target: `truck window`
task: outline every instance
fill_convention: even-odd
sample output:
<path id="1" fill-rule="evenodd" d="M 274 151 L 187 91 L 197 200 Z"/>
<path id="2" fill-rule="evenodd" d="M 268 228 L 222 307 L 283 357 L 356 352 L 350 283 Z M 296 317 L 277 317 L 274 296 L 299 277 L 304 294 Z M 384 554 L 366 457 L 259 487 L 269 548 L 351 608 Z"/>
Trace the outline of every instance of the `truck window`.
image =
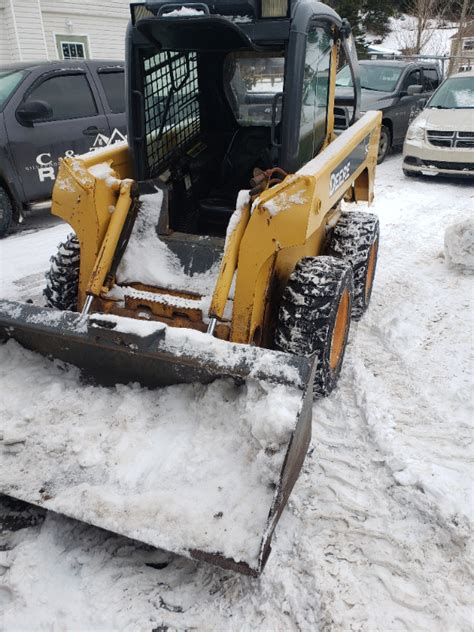
<path id="1" fill-rule="evenodd" d="M 28 95 L 26 102 L 39 100 L 45 102 L 52 108 L 53 114 L 51 120 L 65 120 L 92 116 L 98 113 L 97 107 L 88 81 L 85 75 L 79 74 L 73 75 L 63 75 L 51 77 L 45 80 Z"/>
<path id="2" fill-rule="evenodd" d="M 107 101 L 111 111 L 114 113 L 120 113 L 125 112 L 125 83 L 124 72 L 119 72 L 116 71 L 112 72 L 99 72 L 99 77 L 106 95 Z"/>
<path id="3" fill-rule="evenodd" d="M 329 88 L 330 66 L 331 47 L 332 41 L 330 36 L 323 27 L 312 25 L 308 34 L 305 60 L 302 107 L 300 122 L 300 134 L 299 163 L 303 164 L 312 158 L 322 146 L 326 135 L 327 107 Z"/>
<path id="4" fill-rule="evenodd" d="M 409 73 L 407 77 L 404 82 L 404 90 L 407 90 L 408 87 L 414 85 L 422 85 L 421 78 L 421 73 L 419 69 Z"/>
<path id="5" fill-rule="evenodd" d="M 433 91 L 438 87 L 439 83 L 439 77 L 437 71 L 434 69 L 427 69 L 423 69 L 424 81 L 424 87 L 426 91 Z"/>

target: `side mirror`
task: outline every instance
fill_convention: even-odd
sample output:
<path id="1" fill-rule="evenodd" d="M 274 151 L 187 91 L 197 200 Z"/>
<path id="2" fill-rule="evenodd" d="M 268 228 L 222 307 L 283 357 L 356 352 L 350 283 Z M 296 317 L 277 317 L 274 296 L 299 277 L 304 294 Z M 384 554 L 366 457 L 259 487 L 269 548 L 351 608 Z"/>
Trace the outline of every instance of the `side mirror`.
<path id="1" fill-rule="evenodd" d="M 413 96 L 419 94 L 423 92 L 423 88 L 422 85 L 415 84 L 417 85 L 411 85 L 407 88 L 406 92 L 407 96 Z"/>
<path id="2" fill-rule="evenodd" d="M 354 107 L 356 103 L 356 99 L 355 95 L 351 94 L 347 95 L 338 94 L 336 90 L 335 101 L 335 105 L 343 107 L 344 106 L 350 107 Z"/>
<path id="3" fill-rule="evenodd" d="M 51 119 L 53 114 L 51 106 L 47 102 L 38 100 L 31 100 L 20 105 L 16 112 L 18 118 L 23 124 L 31 125 L 35 122 L 46 121 Z"/>

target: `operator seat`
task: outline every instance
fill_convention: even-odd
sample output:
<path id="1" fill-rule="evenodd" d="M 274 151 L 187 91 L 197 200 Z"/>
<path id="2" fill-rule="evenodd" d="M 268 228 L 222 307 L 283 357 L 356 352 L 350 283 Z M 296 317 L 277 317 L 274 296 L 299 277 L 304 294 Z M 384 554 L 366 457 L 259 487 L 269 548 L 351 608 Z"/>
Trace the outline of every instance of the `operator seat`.
<path id="1" fill-rule="evenodd" d="M 200 229 L 207 234 L 224 234 L 231 215 L 235 209 L 238 192 L 242 189 L 249 189 L 254 167 L 264 170 L 272 166 L 271 128 L 262 126 L 248 127 L 239 127 L 232 137 L 223 159 L 219 181 L 210 191 L 208 196 L 198 202 L 199 218 Z"/>

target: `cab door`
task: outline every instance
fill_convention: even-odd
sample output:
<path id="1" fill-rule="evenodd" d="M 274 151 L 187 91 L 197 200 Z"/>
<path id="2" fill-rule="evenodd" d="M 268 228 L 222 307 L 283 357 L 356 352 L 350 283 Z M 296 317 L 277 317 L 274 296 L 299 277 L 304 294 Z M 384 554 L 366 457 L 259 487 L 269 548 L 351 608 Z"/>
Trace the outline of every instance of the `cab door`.
<path id="1" fill-rule="evenodd" d="M 312 22 L 309 27 L 306 45 L 306 50 L 304 62 L 304 76 L 303 81 L 299 139 L 298 166 L 303 165 L 314 157 L 321 149 L 326 138 L 328 122 L 328 106 L 331 59 L 333 39 L 328 28 L 316 22 Z"/>
<path id="2" fill-rule="evenodd" d="M 50 198 L 57 171 L 58 161 L 61 156 L 85 153 L 92 149 L 98 135 L 110 136 L 108 122 L 85 70 L 79 69 L 52 71 L 41 76 L 26 93 L 21 103 L 17 106 L 15 116 L 19 125 L 15 125 L 14 134 L 9 135 L 10 148 L 14 163 L 24 188 L 26 199 L 31 202 Z M 38 110 L 38 118 L 31 120 L 31 111 Z"/>

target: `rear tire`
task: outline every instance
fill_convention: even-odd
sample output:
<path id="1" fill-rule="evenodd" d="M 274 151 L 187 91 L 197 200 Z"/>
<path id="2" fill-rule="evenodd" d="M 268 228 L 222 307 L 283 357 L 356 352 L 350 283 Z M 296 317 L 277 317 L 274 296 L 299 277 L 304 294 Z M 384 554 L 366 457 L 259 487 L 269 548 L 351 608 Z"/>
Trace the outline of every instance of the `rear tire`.
<path id="1" fill-rule="evenodd" d="M 354 282 L 354 290 L 352 306 L 352 318 L 356 320 L 360 319 L 369 306 L 372 292 L 378 254 L 379 234 L 379 221 L 376 215 L 370 213 L 355 211 L 341 212 L 341 216 L 334 228 L 328 250 L 348 262 L 352 266 Z"/>
<path id="2" fill-rule="evenodd" d="M 80 255 L 80 246 L 76 235 L 70 234 L 65 242 L 59 244 L 57 254 L 51 257 L 51 266 L 49 271 L 46 275 L 46 286 L 43 292 L 47 306 L 60 310 L 77 311 L 79 279 Z"/>
<path id="3" fill-rule="evenodd" d="M 7 192 L 4 188 L 0 186 L 0 238 L 5 237 L 8 233 L 11 226 L 13 215 L 13 208 L 11 200 Z"/>
<path id="4" fill-rule="evenodd" d="M 320 397 L 328 395 L 335 388 L 342 366 L 349 331 L 353 286 L 352 270 L 348 263 L 334 257 L 320 256 L 301 259 L 290 277 L 281 302 L 275 339 L 276 348 L 282 351 L 304 356 L 316 355 L 316 371 L 313 390 L 315 396 Z"/>

